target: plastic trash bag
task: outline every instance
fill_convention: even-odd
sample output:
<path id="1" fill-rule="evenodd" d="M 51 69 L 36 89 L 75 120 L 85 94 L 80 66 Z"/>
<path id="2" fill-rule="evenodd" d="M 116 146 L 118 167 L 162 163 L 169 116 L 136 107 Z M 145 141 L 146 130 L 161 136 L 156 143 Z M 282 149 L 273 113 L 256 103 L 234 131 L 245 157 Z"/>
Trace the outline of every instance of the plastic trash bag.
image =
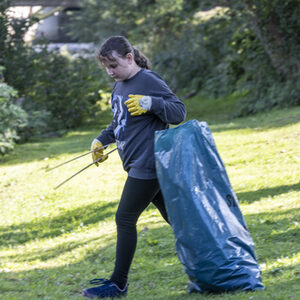
<path id="1" fill-rule="evenodd" d="M 200 122 L 193 120 L 177 127 L 155 132 L 155 153 L 157 174 L 172 228 L 175 236 L 177 254 L 190 280 L 189 292 L 220 292 L 240 290 L 247 291 L 260 290 L 264 289 L 261 279 L 261 273 L 255 257 L 254 244 L 239 206 L 237 198 L 231 186 L 224 166 L 218 152 L 210 130 L 206 122 Z"/>

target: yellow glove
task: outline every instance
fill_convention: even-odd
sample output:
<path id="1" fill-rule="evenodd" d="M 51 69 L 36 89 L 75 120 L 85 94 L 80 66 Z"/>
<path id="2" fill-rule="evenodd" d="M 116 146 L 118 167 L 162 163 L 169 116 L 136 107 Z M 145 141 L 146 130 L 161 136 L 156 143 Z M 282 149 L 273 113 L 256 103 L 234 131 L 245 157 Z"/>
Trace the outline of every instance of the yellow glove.
<path id="1" fill-rule="evenodd" d="M 100 158 L 102 156 L 104 157 L 98 161 L 95 165 L 98 166 L 98 163 L 104 162 L 108 157 L 107 155 L 104 155 L 104 149 L 102 144 L 99 140 L 95 139 L 94 139 L 91 146 L 91 150 L 96 150 L 94 149 L 100 148 L 102 148 L 97 151 L 93 152 L 92 151 L 92 156 L 93 162 Z"/>
<path id="2" fill-rule="evenodd" d="M 151 97 L 150 96 L 138 95 L 134 95 L 130 94 L 129 96 L 128 94 L 129 99 L 123 103 L 128 107 L 128 111 L 130 112 L 131 116 L 138 116 L 145 113 L 151 109 L 152 101 Z"/>

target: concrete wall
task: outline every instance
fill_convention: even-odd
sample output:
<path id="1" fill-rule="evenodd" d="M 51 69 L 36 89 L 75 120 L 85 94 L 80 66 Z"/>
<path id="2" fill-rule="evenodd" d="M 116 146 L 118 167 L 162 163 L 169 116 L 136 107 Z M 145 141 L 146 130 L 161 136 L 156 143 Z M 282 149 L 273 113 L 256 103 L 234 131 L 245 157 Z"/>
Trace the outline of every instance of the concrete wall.
<path id="1" fill-rule="evenodd" d="M 45 38 L 46 39 L 50 41 L 55 41 L 59 40 L 59 15 L 53 15 L 43 20 L 38 24 L 35 35 L 35 39 Z M 45 7 L 42 11 L 46 13 L 49 12 L 56 7 Z"/>

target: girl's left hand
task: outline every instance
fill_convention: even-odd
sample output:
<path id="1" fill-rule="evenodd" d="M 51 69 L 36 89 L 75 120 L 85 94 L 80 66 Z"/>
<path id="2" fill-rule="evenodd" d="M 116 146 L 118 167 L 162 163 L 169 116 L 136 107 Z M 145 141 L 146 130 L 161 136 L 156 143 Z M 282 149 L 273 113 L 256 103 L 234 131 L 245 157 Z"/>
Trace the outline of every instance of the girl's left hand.
<path id="1" fill-rule="evenodd" d="M 138 116 L 145 113 L 151 109 L 152 101 L 151 97 L 150 96 L 138 95 L 134 95 L 130 94 L 129 96 L 128 94 L 129 99 L 123 103 L 128 107 L 128 111 L 130 112 L 131 116 Z"/>

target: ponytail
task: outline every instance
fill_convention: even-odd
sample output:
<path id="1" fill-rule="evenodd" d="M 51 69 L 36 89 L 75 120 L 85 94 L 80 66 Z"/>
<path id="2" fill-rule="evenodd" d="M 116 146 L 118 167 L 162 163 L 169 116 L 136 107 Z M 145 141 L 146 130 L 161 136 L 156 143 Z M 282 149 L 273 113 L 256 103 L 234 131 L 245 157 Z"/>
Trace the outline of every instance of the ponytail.
<path id="1" fill-rule="evenodd" d="M 134 55 L 134 59 L 137 65 L 142 68 L 151 69 L 151 65 L 149 59 L 143 54 L 140 51 L 133 47 Z"/>
<path id="2" fill-rule="evenodd" d="M 113 51 L 116 51 L 121 57 L 125 57 L 128 53 L 132 53 L 134 57 L 134 59 L 137 65 L 142 68 L 150 69 L 151 65 L 149 59 L 143 54 L 138 50 L 133 47 L 125 37 L 121 36 L 113 36 L 105 40 L 96 53 L 96 58 L 102 63 L 106 62 L 108 60 L 113 61 L 115 60 L 112 54 Z"/>

